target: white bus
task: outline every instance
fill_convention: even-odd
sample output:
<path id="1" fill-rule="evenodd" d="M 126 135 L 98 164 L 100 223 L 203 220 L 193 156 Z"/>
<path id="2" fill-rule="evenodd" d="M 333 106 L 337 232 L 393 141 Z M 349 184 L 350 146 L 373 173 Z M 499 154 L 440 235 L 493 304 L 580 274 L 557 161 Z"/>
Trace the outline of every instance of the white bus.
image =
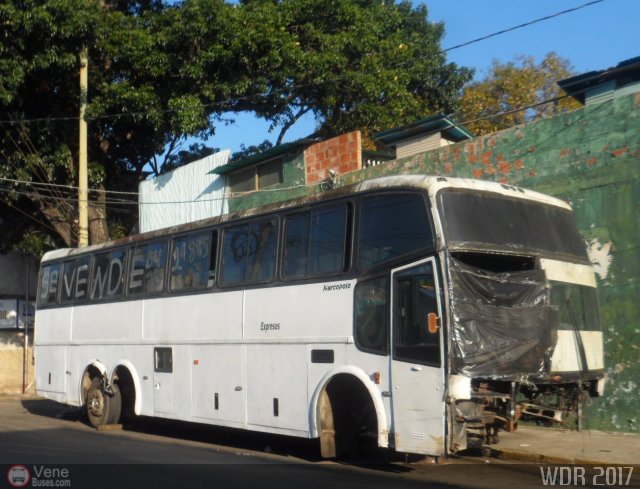
<path id="1" fill-rule="evenodd" d="M 603 385 L 603 345 L 593 273 L 569 206 L 560 200 L 521 188 L 479 181 L 427 176 L 385 177 L 296 200 L 134 236 L 86 248 L 51 251 L 44 256 L 40 270 L 35 345 L 38 394 L 73 406 L 84 406 L 93 426 L 118 422 L 121 416 L 144 415 L 318 439 L 323 457 L 337 456 L 364 441 L 404 452 L 442 457 L 467 447 L 467 435 L 477 431 L 490 443 L 499 429 L 514 429 L 522 415 L 564 422 L 568 412 L 578 407 L 582 392 L 600 393 Z"/>

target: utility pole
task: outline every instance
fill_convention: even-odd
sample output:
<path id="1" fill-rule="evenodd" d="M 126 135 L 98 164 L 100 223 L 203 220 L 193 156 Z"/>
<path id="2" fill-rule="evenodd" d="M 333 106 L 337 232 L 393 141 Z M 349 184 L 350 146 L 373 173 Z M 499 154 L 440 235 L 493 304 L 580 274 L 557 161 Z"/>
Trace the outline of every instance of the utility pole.
<path id="1" fill-rule="evenodd" d="M 87 158 L 87 123 L 85 119 L 86 110 L 88 95 L 88 53 L 87 48 L 82 48 L 80 55 L 80 103 L 79 126 L 79 170 L 78 192 L 79 232 L 78 247 L 83 247 L 89 245 L 88 214 L 88 181 Z"/>

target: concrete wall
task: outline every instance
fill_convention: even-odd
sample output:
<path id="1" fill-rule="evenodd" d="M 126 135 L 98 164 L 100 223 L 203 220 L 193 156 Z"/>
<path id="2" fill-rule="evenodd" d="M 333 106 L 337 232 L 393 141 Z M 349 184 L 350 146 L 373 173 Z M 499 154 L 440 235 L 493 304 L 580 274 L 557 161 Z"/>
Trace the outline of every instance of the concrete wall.
<path id="1" fill-rule="evenodd" d="M 344 185 L 380 176 L 400 174 L 425 174 L 486 179 L 530 188 L 565 199 L 573 205 L 579 226 L 596 267 L 605 337 L 605 361 L 608 379 L 604 397 L 593 401 L 587 412 L 586 426 L 590 428 L 634 432 L 640 432 L 640 288 L 640 93 L 632 93 L 552 118 L 521 126 L 345 175 L 340 179 L 339 184 Z M 247 208 L 298 196 L 284 193 L 273 193 L 268 196 L 249 196 L 235 202 L 231 207 Z M 306 192 L 318 192 L 317 185 L 309 188 Z"/>
<path id="2" fill-rule="evenodd" d="M 23 388 L 23 369 L 24 347 L 24 333 L 0 331 L 0 394 L 15 393 L 21 393 Z M 28 349 L 28 366 L 29 372 L 27 385 L 31 384 L 34 378 L 35 366 L 32 348 Z M 31 392 L 35 391 L 32 386 Z M 30 337 L 30 344 L 32 341 L 32 337 Z"/>

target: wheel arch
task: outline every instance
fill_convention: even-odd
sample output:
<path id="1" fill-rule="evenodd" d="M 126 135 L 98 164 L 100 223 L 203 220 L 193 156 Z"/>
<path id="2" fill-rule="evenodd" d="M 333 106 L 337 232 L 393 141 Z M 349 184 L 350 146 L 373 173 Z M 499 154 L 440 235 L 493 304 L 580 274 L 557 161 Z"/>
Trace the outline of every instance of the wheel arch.
<path id="1" fill-rule="evenodd" d="M 86 399 L 86 396 L 92 380 L 96 377 L 101 376 L 105 379 L 108 379 L 107 368 L 99 359 L 92 359 L 85 367 L 81 376 L 79 386 L 79 397 L 81 405 L 85 403 Z"/>
<path id="2" fill-rule="evenodd" d="M 129 360 L 121 359 L 116 364 L 112 372 L 110 379 L 113 382 L 116 376 L 118 369 L 123 368 L 127 370 L 132 380 L 134 391 L 134 404 L 133 406 L 135 415 L 140 415 L 142 403 L 142 391 L 138 373 L 136 368 Z"/>
<path id="3" fill-rule="evenodd" d="M 388 447 L 388 434 L 389 432 L 386 413 L 381 393 L 368 375 L 362 370 L 353 366 L 343 366 L 326 373 L 318 384 L 312 396 L 309 408 L 309 430 L 311 438 L 317 438 L 320 432 L 318 425 L 320 417 L 320 399 L 321 395 L 326 389 L 330 382 L 340 375 L 349 375 L 356 378 L 363 386 L 368 393 L 374 407 L 376 414 L 378 438 L 378 446 L 384 447 Z"/>

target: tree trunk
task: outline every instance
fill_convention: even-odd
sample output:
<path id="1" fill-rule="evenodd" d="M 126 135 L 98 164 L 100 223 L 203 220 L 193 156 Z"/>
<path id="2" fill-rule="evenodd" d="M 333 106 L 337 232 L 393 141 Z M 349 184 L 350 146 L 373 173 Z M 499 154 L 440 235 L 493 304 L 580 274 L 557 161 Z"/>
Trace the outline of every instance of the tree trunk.
<path id="1" fill-rule="evenodd" d="M 41 212 L 47 220 L 50 225 L 62 239 L 67 247 L 71 247 L 77 245 L 78 233 L 78 228 L 74 213 L 69 205 L 64 200 L 50 199 L 45 198 L 37 192 L 32 192 L 30 196 L 33 202 L 36 203 Z"/>
<path id="2" fill-rule="evenodd" d="M 106 193 L 103 187 L 98 190 L 96 190 L 98 197 L 96 201 L 90 202 L 89 209 L 89 232 L 90 244 L 97 244 L 105 242 L 109 240 L 109 236 L 106 215 Z"/>

